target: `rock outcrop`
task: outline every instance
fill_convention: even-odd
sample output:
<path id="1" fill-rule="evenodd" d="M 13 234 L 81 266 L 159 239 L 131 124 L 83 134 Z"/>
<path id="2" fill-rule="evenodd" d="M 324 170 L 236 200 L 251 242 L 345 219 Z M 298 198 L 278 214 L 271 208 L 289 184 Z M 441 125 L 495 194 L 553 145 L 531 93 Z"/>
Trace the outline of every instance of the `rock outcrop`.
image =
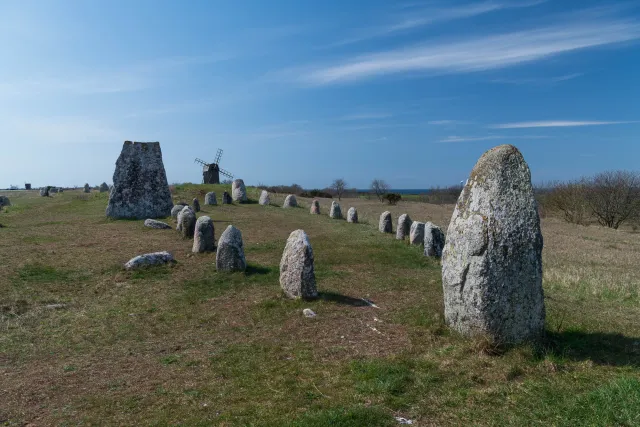
<path id="1" fill-rule="evenodd" d="M 306 234 L 303 230 L 295 230 L 290 235 L 287 241 L 280 264 L 280 284 L 286 296 L 290 298 L 297 298 L 310 299 L 318 297 L 314 270 L 314 258 L 313 251 Z"/>
<path id="2" fill-rule="evenodd" d="M 245 271 L 246 267 L 246 262 L 241 231 L 232 225 L 229 225 L 219 238 L 216 256 L 216 267 L 218 271 L 229 272 Z"/>

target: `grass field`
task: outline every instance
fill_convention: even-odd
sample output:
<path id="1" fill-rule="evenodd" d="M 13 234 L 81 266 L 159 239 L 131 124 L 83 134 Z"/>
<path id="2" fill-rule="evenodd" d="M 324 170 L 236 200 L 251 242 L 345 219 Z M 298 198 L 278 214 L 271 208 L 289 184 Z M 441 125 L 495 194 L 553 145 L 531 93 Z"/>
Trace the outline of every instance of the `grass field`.
<path id="1" fill-rule="evenodd" d="M 496 355 L 483 342 L 463 340 L 444 326 L 439 262 L 422 257 L 422 250 L 377 232 L 378 215 L 388 208 L 396 216 L 407 211 L 414 220 L 430 220 L 446 229 L 453 208 L 406 201 L 391 208 L 374 200 L 346 199 L 341 202 L 343 213 L 352 205 L 358 207 L 362 225 L 328 218 L 329 200 L 321 200 L 322 216 L 309 215 L 309 200 L 301 199 L 296 210 L 256 204 L 204 207 L 200 214 L 214 218 L 216 238 L 229 223 L 242 230 L 249 267 L 244 274 L 217 274 L 214 254 L 191 254 L 191 241 L 181 240 L 175 231 L 146 229 L 140 221 L 114 221 L 104 217 L 108 194 L 69 191 L 45 199 L 33 192 L 10 192 L 13 205 L 0 212 L 0 369 L 0 425 L 309 426 L 398 426 L 395 416 L 410 419 L 418 426 L 463 425 L 640 426 L 640 234 L 566 224 L 554 219 L 543 219 L 547 339 L 541 347 L 521 346 Z M 305 229 L 313 247 L 320 300 L 310 302 L 284 300 L 278 284 L 280 257 L 290 231 Z M 179 262 L 174 266 L 134 272 L 123 271 L 122 264 L 139 253 L 170 250 Z M 175 200 L 189 200 L 215 188 L 219 201 L 224 186 L 176 186 Z M 318 317 L 305 319 L 301 309 L 310 307 Z M 284 196 L 272 195 L 272 203 L 280 204 Z M 250 188 L 250 197 L 257 201 L 257 191 Z"/>

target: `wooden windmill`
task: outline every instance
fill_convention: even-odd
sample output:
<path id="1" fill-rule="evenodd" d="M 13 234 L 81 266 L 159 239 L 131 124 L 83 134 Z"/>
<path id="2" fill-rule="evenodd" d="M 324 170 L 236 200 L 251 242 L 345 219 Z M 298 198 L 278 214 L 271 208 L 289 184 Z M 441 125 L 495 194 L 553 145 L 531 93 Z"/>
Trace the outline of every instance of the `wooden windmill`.
<path id="1" fill-rule="evenodd" d="M 218 148 L 215 159 L 213 163 L 208 163 L 198 158 L 195 159 L 195 162 L 203 166 L 203 184 L 220 184 L 220 174 L 222 174 L 230 179 L 234 178 L 233 174 L 219 167 L 219 165 L 223 150 Z"/>

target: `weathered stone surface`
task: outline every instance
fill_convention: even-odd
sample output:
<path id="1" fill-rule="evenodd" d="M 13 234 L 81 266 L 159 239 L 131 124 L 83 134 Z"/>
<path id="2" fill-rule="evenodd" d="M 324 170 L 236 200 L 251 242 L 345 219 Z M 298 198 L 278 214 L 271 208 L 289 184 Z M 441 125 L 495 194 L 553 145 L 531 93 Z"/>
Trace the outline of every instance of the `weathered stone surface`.
<path id="1" fill-rule="evenodd" d="M 314 269 L 314 260 L 313 251 L 306 234 L 303 230 L 295 230 L 290 235 L 287 241 L 280 264 L 280 284 L 286 296 L 290 298 L 298 298 L 309 299 L 318 297 Z"/>
<path id="2" fill-rule="evenodd" d="M 342 219 L 341 206 L 336 201 L 332 201 L 329 216 L 334 219 Z"/>
<path id="3" fill-rule="evenodd" d="M 320 214 L 320 206 L 319 201 L 314 199 L 311 203 L 310 210 L 310 214 Z"/>
<path id="4" fill-rule="evenodd" d="M 0 208 L 7 206 L 11 206 L 11 204 L 10 199 L 6 196 L 0 195 Z"/>
<path id="5" fill-rule="evenodd" d="M 177 220 L 177 225 L 176 229 L 183 238 L 188 239 L 193 238 L 195 229 L 196 221 L 196 216 L 193 210 L 189 206 L 185 206 L 178 215 Z"/>
<path id="6" fill-rule="evenodd" d="M 316 317 L 316 313 L 312 310 L 308 308 L 304 308 L 306 309 L 303 309 L 303 315 L 308 318 L 311 318 Z"/>
<path id="7" fill-rule="evenodd" d="M 392 224 L 391 213 L 388 211 L 386 211 L 381 214 L 379 221 L 379 231 L 383 233 L 392 233 Z"/>
<path id="8" fill-rule="evenodd" d="M 49 189 L 49 193 L 51 194 L 55 194 L 58 193 L 58 188 L 54 187 L 52 187 Z"/>
<path id="9" fill-rule="evenodd" d="M 207 216 L 199 217 L 196 222 L 192 252 L 197 253 L 209 252 L 215 250 L 214 224 L 211 218 Z"/>
<path id="10" fill-rule="evenodd" d="M 83 188 L 84 193 L 89 193 L 91 192 L 91 188 L 87 182 L 84 186 L 84 190 Z"/>
<path id="11" fill-rule="evenodd" d="M 243 179 L 235 179 L 232 184 L 232 197 L 233 201 L 236 201 L 240 203 L 246 203 L 248 200 L 246 192 L 246 188 Z"/>
<path id="12" fill-rule="evenodd" d="M 413 221 L 410 228 L 410 235 L 409 239 L 411 245 L 420 245 L 424 244 L 425 228 L 425 223 L 416 221 Z"/>
<path id="13" fill-rule="evenodd" d="M 178 215 L 186 205 L 180 204 L 176 204 L 171 210 L 171 217 L 176 221 L 177 221 Z"/>
<path id="14" fill-rule="evenodd" d="M 270 203 L 270 198 L 269 194 L 266 190 L 262 190 L 259 200 L 259 204 L 262 205 L 269 205 Z"/>
<path id="15" fill-rule="evenodd" d="M 291 194 L 285 198 L 283 205 L 283 208 L 297 207 L 297 200 L 295 195 Z"/>
<path id="16" fill-rule="evenodd" d="M 205 195 L 205 205 L 217 205 L 217 200 L 215 192 L 210 192 Z"/>
<path id="17" fill-rule="evenodd" d="M 358 213 L 356 208 L 354 207 L 350 207 L 347 213 L 347 222 L 354 223 L 358 223 Z"/>
<path id="18" fill-rule="evenodd" d="M 168 252 L 164 251 L 162 252 L 158 252 L 141 255 L 137 256 L 133 258 L 124 265 L 124 268 L 128 270 L 135 269 L 143 267 L 162 265 L 175 262 L 174 257 Z"/>
<path id="19" fill-rule="evenodd" d="M 544 331 L 545 311 L 542 284 L 542 252 L 543 244 L 537 207 L 532 188 L 530 171 L 521 153 L 513 145 L 502 145 L 487 151 L 477 162 L 459 198 L 449 226 L 443 253 L 443 280 L 445 320 L 450 327 L 466 336 L 482 336 L 502 344 L 512 344 L 539 337 Z"/>
<path id="20" fill-rule="evenodd" d="M 49 191 L 50 187 L 43 187 L 42 189 L 41 187 L 39 194 L 43 197 L 48 197 L 49 195 Z"/>
<path id="21" fill-rule="evenodd" d="M 243 271 L 246 269 L 246 262 L 241 231 L 232 225 L 229 225 L 219 238 L 216 256 L 216 267 L 218 271 L 230 272 Z"/>
<path id="22" fill-rule="evenodd" d="M 158 229 L 171 229 L 172 227 L 168 224 L 164 222 L 153 219 L 146 219 L 144 223 L 144 226 L 151 228 Z"/>
<path id="23" fill-rule="evenodd" d="M 170 215 L 173 204 L 162 159 L 162 155 L 159 142 L 145 143 L 125 141 L 122 151 L 116 163 L 116 167 L 113 178 L 113 187 L 110 194 L 106 215 L 113 218 L 163 218 Z"/>
<path id="24" fill-rule="evenodd" d="M 105 183 L 107 182 L 103 182 L 99 187 L 99 191 L 100 193 L 107 192 L 110 190 L 109 186 Z"/>
<path id="25" fill-rule="evenodd" d="M 233 201 L 232 200 L 231 196 L 225 191 L 224 193 L 223 191 L 222 204 L 232 204 Z"/>
<path id="26" fill-rule="evenodd" d="M 192 202 L 192 205 L 195 212 L 200 212 L 201 209 L 199 201 L 197 198 L 194 198 Z"/>
<path id="27" fill-rule="evenodd" d="M 396 239 L 400 240 L 404 240 L 410 233 L 410 228 L 412 224 L 412 221 L 408 214 L 403 214 L 399 216 L 397 226 L 396 235 Z"/>
<path id="28" fill-rule="evenodd" d="M 436 225 L 430 222 L 425 223 L 424 242 L 424 255 L 430 257 L 434 257 L 438 258 L 442 257 L 442 254 L 445 243 L 445 236 L 442 230 Z"/>

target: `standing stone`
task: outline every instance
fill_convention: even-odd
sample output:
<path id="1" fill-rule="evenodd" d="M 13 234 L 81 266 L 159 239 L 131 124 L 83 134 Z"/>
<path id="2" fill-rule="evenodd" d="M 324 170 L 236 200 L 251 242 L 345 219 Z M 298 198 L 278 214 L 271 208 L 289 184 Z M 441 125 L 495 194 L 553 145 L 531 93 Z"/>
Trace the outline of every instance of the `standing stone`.
<path id="1" fill-rule="evenodd" d="M 297 200 L 295 196 L 296 195 L 289 194 L 285 199 L 285 200 L 283 204 L 283 208 L 296 207 L 297 207 Z"/>
<path id="2" fill-rule="evenodd" d="M 445 320 L 450 327 L 466 336 L 483 336 L 499 344 L 512 344 L 540 337 L 544 330 L 545 312 L 542 283 L 542 256 L 543 243 L 537 206 L 532 187 L 530 171 L 522 155 L 517 148 L 511 145 L 501 145 L 484 153 L 473 169 L 460 195 L 449 226 L 443 253 L 443 280 Z"/>
<path id="3" fill-rule="evenodd" d="M 40 189 L 40 196 L 44 197 L 48 197 L 49 195 L 49 193 L 50 187 L 44 187 Z"/>
<path id="4" fill-rule="evenodd" d="M 85 183 L 84 188 L 84 193 L 90 193 L 91 191 L 91 189 L 88 183 Z"/>
<path id="5" fill-rule="evenodd" d="M 240 203 L 245 203 L 248 201 L 246 192 L 246 188 L 243 179 L 235 179 L 232 184 L 232 197 L 233 201 L 236 201 Z"/>
<path id="6" fill-rule="evenodd" d="M 223 199 L 222 204 L 232 204 L 232 199 L 230 195 L 225 191 L 223 194 Z"/>
<path id="7" fill-rule="evenodd" d="M 316 283 L 314 269 L 314 257 L 312 248 L 309 242 L 308 237 L 304 231 L 299 229 L 292 232 L 287 240 L 280 265 L 280 284 L 287 297 L 294 298 L 312 299 L 317 297 Z"/>
<path id="8" fill-rule="evenodd" d="M 410 236 L 409 240 L 411 245 L 420 245 L 424 244 L 425 227 L 425 223 L 420 222 L 416 221 L 413 221 L 410 228 Z"/>
<path id="9" fill-rule="evenodd" d="M 195 237 L 194 236 L 196 221 L 196 216 L 193 210 L 189 206 L 185 206 L 178 215 L 177 220 L 177 230 L 182 237 L 186 239 Z"/>
<path id="10" fill-rule="evenodd" d="M 199 201 L 197 198 L 194 198 L 192 202 L 193 208 L 195 212 L 200 212 L 201 209 Z"/>
<path id="11" fill-rule="evenodd" d="M 179 214 L 186 205 L 180 204 L 176 204 L 171 210 L 171 216 L 173 219 L 173 220 L 177 221 L 178 217 Z"/>
<path id="12" fill-rule="evenodd" d="M 0 195 L 0 208 L 4 207 L 5 206 L 11 206 L 11 204 L 10 199 L 6 196 Z"/>
<path id="13" fill-rule="evenodd" d="M 262 190 L 259 200 L 259 204 L 261 205 L 265 205 L 265 206 L 270 204 L 270 198 L 269 194 L 266 190 Z"/>
<path id="14" fill-rule="evenodd" d="M 217 205 L 217 200 L 215 192 L 210 192 L 205 195 L 205 205 Z"/>
<path id="15" fill-rule="evenodd" d="M 320 214 L 320 206 L 319 201 L 314 199 L 311 204 L 310 210 L 310 214 Z"/>
<path id="16" fill-rule="evenodd" d="M 230 224 L 222 234 L 218 242 L 218 246 L 216 256 L 216 267 L 218 271 L 230 272 L 243 271 L 246 269 L 246 262 L 242 237 L 240 230 Z"/>
<path id="17" fill-rule="evenodd" d="M 445 238 L 444 234 L 440 228 L 436 225 L 430 222 L 425 223 L 424 242 L 424 256 L 440 258 L 442 254 L 445 243 Z"/>
<path id="18" fill-rule="evenodd" d="M 408 214 L 402 214 L 398 219 L 396 234 L 396 239 L 400 240 L 404 240 L 410 233 L 410 228 L 412 225 L 412 221 Z"/>
<path id="19" fill-rule="evenodd" d="M 164 222 L 153 219 L 146 219 L 144 223 L 144 226 L 155 229 L 171 229 L 172 227 L 168 224 Z"/>
<path id="20" fill-rule="evenodd" d="M 165 171 L 159 142 L 145 143 L 125 141 L 122 151 L 116 163 L 116 167 L 113 178 L 113 187 L 110 194 L 106 215 L 113 218 L 163 218 L 169 216 L 173 205 Z"/>
<path id="21" fill-rule="evenodd" d="M 49 193 L 51 194 L 55 194 L 58 193 L 58 189 L 56 187 L 52 187 L 49 189 Z"/>
<path id="22" fill-rule="evenodd" d="M 194 253 L 200 253 L 213 251 L 215 248 L 214 224 L 211 218 L 207 216 L 203 216 L 197 219 L 195 227 L 194 240 L 192 251 Z"/>
<path id="23" fill-rule="evenodd" d="M 99 187 L 99 192 L 101 193 L 110 191 L 109 190 L 109 186 L 105 183 L 107 182 L 103 182 Z"/>
<path id="24" fill-rule="evenodd" d="M 348 211 L 347 216 L 347 222 L 354 223 L 358 223 L 358 215 L 357 210 L 355 207 L 351 207 Z"/>
<path id="25" fill-rule="evenodd" d="M 379 221 L 379 231 L 382 233 L 392 233 L 392 224 L 391 213 L 388 211 L 386 211 L 381 214 Z"/>
<path id="26" fill-rule="evenodd" d="M 342 219 L 341 208 L 338 202 L 332 201 L 329 216 L 334 219 Z"/>

